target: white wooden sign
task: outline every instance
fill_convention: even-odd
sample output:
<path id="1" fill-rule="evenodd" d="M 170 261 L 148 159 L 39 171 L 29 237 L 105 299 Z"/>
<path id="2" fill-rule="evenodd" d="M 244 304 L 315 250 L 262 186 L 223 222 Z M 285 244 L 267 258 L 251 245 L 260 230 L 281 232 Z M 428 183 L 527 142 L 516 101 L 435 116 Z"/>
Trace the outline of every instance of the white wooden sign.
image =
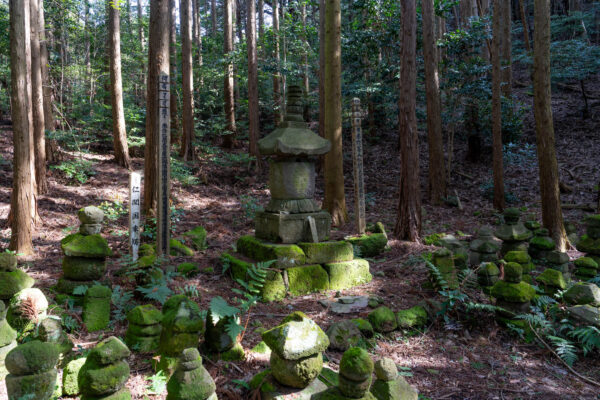
<path id="1" fill-rule="evenodd" d="M 129 179 L 129 225 L 130 251 L 132 261 L 136 261 L 138 257 L 140 242 L 140 232 L 141 192 L 141 172 L 131 172 Z"/>

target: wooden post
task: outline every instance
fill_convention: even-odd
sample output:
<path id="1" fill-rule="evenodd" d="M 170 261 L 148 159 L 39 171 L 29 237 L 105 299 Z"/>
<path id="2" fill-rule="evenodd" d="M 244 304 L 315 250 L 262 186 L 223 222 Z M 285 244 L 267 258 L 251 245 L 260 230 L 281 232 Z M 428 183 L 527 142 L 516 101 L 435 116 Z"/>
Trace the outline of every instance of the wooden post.
<path id="1" fill-rule="evenodd" d="M 364 234 L 366 229 L 365 210 L 365 198 L 364 183 L 363 160 L 362 127 L 361 128 L 362 118 L 360 103 L 360 99 L 354 97 L 352 108 L 352 143 L 353 165 L 355 212 L 356 226 L 358 234 Z"/>
<path id="2" fill-rule="evenodd" d="M 138 255 L 140 243 L 140 216 L 141 194 L 141 174 L 138 172 L 131 172 L 129 182 L 130 203 L 129 224 L 130 250 L 132 261 L 136 261 L 138 259 Z"/>
<path id="3" fill-rule="evenodd" d="M 169 74 L 161 73 L 159 79 L 159 115 L 158 122 L 159 126 L 158 133 L 158 169 L 157 173 L 158 181 L 158 188 L 157 237 L 157 255 L 169 256 L 170 228 L 170 206 L 169 202 L 170 196 L 170 117 L 169 107 L 170 97 Z"/>

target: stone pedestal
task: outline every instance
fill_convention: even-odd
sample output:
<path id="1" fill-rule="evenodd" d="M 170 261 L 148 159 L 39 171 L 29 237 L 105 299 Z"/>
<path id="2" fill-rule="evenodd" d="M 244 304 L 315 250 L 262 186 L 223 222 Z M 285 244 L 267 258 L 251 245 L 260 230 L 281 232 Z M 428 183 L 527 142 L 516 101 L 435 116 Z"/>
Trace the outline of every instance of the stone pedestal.
<path id="1" fill-rule="evenodd" d="M 287 244 L 292 243 L 296 243 L 304 241 L 308 242 L 313 241 L 313 239 L 308 217 L 314 218 L 315 222 L 317 237 L 319 242 L 327 239 L 331 228 L 331 217 L 329 213 L 325 211 L 320 211 L 316 212 L 291 214 L 283 212 L 261 212 L 257 213 L 255 223 L 256 237 L 264 240 L 283 243 Z"/>

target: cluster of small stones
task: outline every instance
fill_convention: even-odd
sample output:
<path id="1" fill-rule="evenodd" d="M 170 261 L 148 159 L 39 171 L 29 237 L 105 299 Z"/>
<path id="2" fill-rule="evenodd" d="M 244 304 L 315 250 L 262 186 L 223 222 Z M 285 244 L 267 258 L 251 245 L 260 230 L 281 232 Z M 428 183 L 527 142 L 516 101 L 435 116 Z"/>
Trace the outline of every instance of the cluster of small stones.
<path id="1" fill-rule="evenodd" d="M 598 273 L 599 266 L 596 260 L 590 257 L 582 257 L 574 261 L 575 268 L 575 273 L 576 277 L 582 280 L 588 280 L 595 277 Z"/>
<path id="2" fill-rule="evenodd" d="M 515 208 L 508 208 L 503 212 L 505 224 L 501 225 L 495 232 L 495 236 L 503 241 L 500 252 L 502 256 L 511 251 L 528 251 L 528 240 L 532 237 L 532 233 L 520 220 L 521 213 L 519 209 Z"/>
<path id="3" fill-rule="evenodd" d="M 112 254 L 107 242 L 100 234 L 104 214 L 102 210 L 93 206 L 83 207 L 78 212 L 78 217 L 81 223 L 79 232 L 67 236 L 61 240 L 61 247 L 65 256 L 62 262 L 63 275 L 59 280 L 55 289 L 61 294 L 72 296 L 75 288 L 81 286 L 91 287 L 102 278 L 106 270 L 106 258 Z"/>
<path id="4" fill-rule="evenodd" d="M 594 326 L 600 329 L 600 288 L 595 284 L 587 282 L 577 282 L 564 293 L 563 298 L 566 303 L 570 305 L 567 309 L 570 316 L 577 322 L 585 326 Z"/>
<path id="5" fill-rule="evenodd" d="M 203 366 L 201 356 L 196 348 L 188 348 L 183 351 L 179 359 L 174 373 L 170 378 L 167 384 L 167 400 L 217 400 L 216 389 L 216 384 L 208 372 Z"/>
<path id="6" fill-rule="evenodd" d="M 271 350 L 270 362 L 271 366 L 271 374 L 278 383 L 284 386 L 301 389 L 305 388 L 318 377 L 323 367 L 323 359 L 322 352 L 326 350 L 329 345 L 329 338 L 318 325 L 301 312 L 295 312 L 284 318 L 281 324 L 263 333 L 261 338 Z"/>
<path id="7" fill-rule="evenodd" d="M 208 311 L 206 321 L 206 330 L 205 330 L 203 347 L 206 352 L 210 354 L 213 354 L 223 360 L 228 361 L 241 360 L 245 358 L 245 354 L 242 345 L 238 341 L 233 339 L 226 330 L 226 326 L 230 323 L 232 317 L 222 318 L 218 320 Z M 238 318 L 238 323 L 240 322 Z"/>
<path id="8" fill-rule="evenodd" d="M 549 235 L 548 229 L 544 228 L 538 228 L 535 232 L 529 243 L 528 253 L 532 258 L 533 260 L 540 261 L 548 259 L 548 254 L 555 249 L 556 246 L 554 241 Z"/>
<path id="9" fill-rule="evenodd" d="M 5 301 L 9 300 L 17 293 L 24 289 L 31 288 L 34 284 L 34 279 L 29 276 L 23 271 L 17 268 L 17 256 L 12 253 L 4 252 L 6 253 L 0 253 L 0 301 Z"/>
<path id="10" fill-rule="evenodd" d="M 481 264 L 477 272 L 477 280 L 479 285 L 481 286 L 484 293 L 489 294 L 491 289 L 496 282 L 498 282 L 500 274 L 500 271 L 497 265 L 493 262 L 485 262 Z"/>
<path id="11" fill-rule="evenodd" d="M 17 346 L 16 340 L 17 336 L 17 332 L 13 329 L 7 321 L 6 316 L 7 310 L 4 304 L 4 302 L 0 301 L 0 380 L 4 379 L 8 372 L 5 366 L 5 359 L 7 355 L 11 350 Z"/>
<path id="12" fill-rule="evenodd" d="M 144 353 L 150 353 L 155 352 L 158 348 L 162 327 L 161 323 L 163 319 L 162 312 L 151 304 L 138 306 L 129 311 L 127 315 L 128 323 L 128 328 L 124 339 L 129 348 L 135 352 Z"/>
<path id="13" fill-rule="evenodd" d="M 130 351 L 125 344 L 115 337 L 110 337 L 97 344 L 90 352 L 79 372 L 78 377 L 78 383 L 79 389 L 82 395 L 80 400 L 131 400 L 131 394 L 125 385 L 129 378 L 130 370 L 129 366 L 126 360 L 130 355 Z"/>
<path id="14" fill-rule="evenodd" d="M 58 349 L 63 359 L 72 349 L 74 345 L 62 328 L 62 322 L 60 318 L 53 316 L 48 316 L 39 323 L 37 328 L 38 332 L 37 338 L 41 341 L 54 344 Z"/>
<path id="15" fill-rule="evenodd" d="M 490 295 L 497 299 L 496 305 L 506 310 L 506 312 L 500 315 L 504 317 L 513 317 L 517 314 L 529 312 L 531 300 L 535 297 L 535 289 L 529 284 L 523 281 L 523 270 L 521 265 L 515 262 L 508 262 L 504 267 L 504 279 L 496 282 L 490 290 Z"/>
<path id="16" fill-rule="evenodd" d="M 596 265 L 600 265 L 600 214 L 596 215 L 590 216 L 586 218 L 586 234 L 582 236 L 577 245 L 578 250 L 586 254 L 586 256 L 594 260 Z M 592 271 L 585 271 L 587 276 L 591 275 Z M 591 267 L 582 267 L 586 269 Z M 589 265 L 593 265 L 590 262 Z"/>
<path id="17" fill-rule="evenodd" d="M 385 306 L 380 306 L 368 314 L 368 321 L 375 332 L 385 334 L 393 331 L 397 329 L 406 329 L 417 328 L 425 325 L 428 320 L 428 313 L 426 308 L 420 305 L 418 305 L 411 308 L 399 311 L 395 313 L 389 308 Z"/>
<path id="18" fill-rule="evenodd" d="M 57 373 L 56 366 L 59 356 L 59 349 L 53 344 L 34 340 L 20 345 L 11 350 L 7 355 L 5 361 L 5 366 L 9 373 L 5 378 L 7 392 L 9 400 L 20 400 L 24 399 L 47 400 L 51 398 L 54 394 L 57 382 Z"/>
<path id="19" fill-rule="evenodd" d="M 516 263 L 520 265 L 522 273 L 522 280 L 528 283 L 532 283 L 532 276 L 529 274 L 535 270 L 535 266 L 530 255 L 529 255 L 527 251 L 519 250 L 521 251 L 516 251 L 510 251 L 504 255 L 503 260 L 507 263 Z"/>
<path id="20" fill-rule="evenodd" d="M 417 400 L 419 396 L 417 390 L 410 385 L 408 383 L 403 377 L 399 375 L 397 367 L 393 360 L 389 358 L 384 358 L 375 362 L 374 368 L 375 374 L 377 379 L 372 384 L 370 391 L 377 400 Z"/>
<path id="21" fill-rule="evenodd" d="M 501 242 L 495 238 L 492 229 L 489 227 L 485 226 L 480 228 L 475 239 L 469 244 L 469 263 L 473 266 L 478 266 L 483 263 L 488 262 L 494 263 L 498 261 L 498 252 L 501 246 Z"/>

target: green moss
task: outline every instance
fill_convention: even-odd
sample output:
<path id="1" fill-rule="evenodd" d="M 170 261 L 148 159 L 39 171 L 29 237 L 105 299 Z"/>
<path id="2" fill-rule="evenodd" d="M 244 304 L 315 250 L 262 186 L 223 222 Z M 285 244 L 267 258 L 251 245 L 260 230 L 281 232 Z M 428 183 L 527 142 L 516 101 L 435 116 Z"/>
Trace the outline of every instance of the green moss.
<path id="1" fill-rule="evenodd" d="M 201 251 L 207 248 L 206 240 L 207 232 L 205 228 L 201 226 L 197 226 L 191 230 L 184 233 L 184 236 L 190 238 L 193 244 L 193 246 L 197 251 Z"/>
<path id="2" fill-rule="evenodd" d="M 188 262 L 185 262 L 178 265 L 177 268 L 178 273 L 179 273 L 184 276 L 188 277 L 196 275 L 199 271 L 198 266 L 192 263 Z"/>
<path id="3" fill-rule="evenodd" d="M 364 337 L 369 338 L 373 337 L 374 336 L 374 332 L 373 327 L 370 322 L 364 319 L 360 318 L 355 318 L 357 319 L 352 319 L 351 322 L 355 324 Z"/>
<path id="4" fill-rule="evenodd" d="M 282 274 L 283 273 L 276 271 L 272 270 L 267 272 L 266 280 L 261 290 L 261 296 L 262 300 L 266 302 L 277 301 L 282 300 L 286 295 L 286 289 Z"/>
<path id="5" fill-rule="evenodd" d="M 350 398 L 346 396 L 342 393 L 338 387 L 331 387 L 324 391 L 316 394 L 311 397 L 311 400 L 350 400 Z M 367 392 L 361 397 L 352 400 L 377 400 L 371 392 Z M 394 399 L 394 397 L 390 397 L 389 399 Z"/>
<path id="6" fill-rule="evenodd" d="M 454 270 L 454 260 L 452 256 L 452 252 L 446 248 L 442 248 L 435 251 L 432 255 L 432 263 L 443 273 L 448 273 Z"/>
<path id="7" fill-rule="evenodd" d="M 227 265 L 232 276 L 234 280 L 240 279 L 238 280 L 246 281 L 247 277 L 247 270 L 251 267 L 251 263 L 244 261 L 237 257 L 228 253 L 223 253 L 220 258 L 221 263 L 224 270 L 226 265 Z"/>
<path id="8" fill-rule="evenodd" d="M 530 262 L 531 262 L 531 258 L 527 252 L 525 251 L 510 251 L 504 255 L 503 259 L 507 262 L 512 262 L 520 264 L 526 264 Z"/>
<path id="9" fill-rule="evenodd" d="M 599 269 L 597 268 L 599 268 L 598 264 L 593 258 L 589 257 L 582 257 L 574 261 L 574 265 L 579 268 Z"/>
<path id="10" fill-rule="evenodd" d="M 151 255 L 146 255 L 139 258 L 138 260 L 138 264 L 139 268 L 147 268 L 152 267 L 155 263 L 158 257 L 154 254 L 149 254 Z"/>
<path id="11" fill-rule="evenodd" d="M 546 268 L 537 278 L 536 276 L 536 281 L 540 282 L 545 285 L 563 290 L 565 289 L 567 285 L 562 273 L 560 271 L 550 268 Z"/>
<path id="12" fill-rule="evenodd" d="M 69 235 L 61 240 L 61 248 L 66 256 L 79 257 L 102 258 L 108 257 L 112 255 L 112 251 L 108 246 L 107 241 L 99 234 L 90 235 L 84 236 L 78 233 Z"/>
<path id="13" fill-rule="evenodd" d="M 232 348 L 224 352 L 220 353 L 219 358 L 224 361 L 238 361 L 245 360 L 245 352 L 241 344 L 240 343 L 236 343 Z"/>
<path id="14" fill-rule="evenodd" d="M 63 278 L 60 278 L 57 283 L 55 287 L 56 291 L 60 293 L 71 295 L 73 294 L 74 289 L 80 286 L 85 286 L 89 288 L 90 287 L 95 285 L 95 281 L 76 281 Z M 77 296 L 80 298 L 82 297 Z"/>
<path id="15" fill-rule="evenodd" d="M 85 294 L 83 306 L 83 321 L 87 328 L 88 332 L 93 332 L 106 329 L 110 322 L 111 290 L 104 286 L 97 285 L 89 288 Z"/>
<path id="16" fill-rule="evenodd" d="M 273 377 L 280 383 L 286 386 L 297 388 L 303 388 L 309 385 L 319 374 L 323 366 L 323 360 L 321 352 L 316 354 L 296 360 L 286 360 L 277 355 L 274 351 L 270 357 L 270 363 Z"/>
<path id="17" fill-rule="evenodd" d="M 264 341 L 260 341 L 258 344 L 251 349 L 252 352 L 260 354 L 270 354 L 271 352 L 270 348 L 268 347 Z"/>
<path id="18" fill-rule="evenodd" d="M 139 252 L 140 256 L 155 255 L 156 255 L 156 251 L 154 246 L 150 244 L 146 243 L 142 244 L 141 244 L 139 248 Z"/>
<path id="19" fill-rule="evenodd" d="M 399 327 L 404 329 L 413 328 L 424 326 L 427 322 L 428 316 L 427 312 L 425 308 L 421 306 L 416 306 L 409 309 L 403 310 L 396 313 L 396 317 L 397 321 Z"/>
<path id="20" fill-rule="evenodd" d="M 6 386 L 7 400 L 21 400 L 28 399 L 43 400 L 50 399 L 55 390 L 57 379 L 57 373 L 56 369 L 52 369 L 37 374 L 21 376 L 9 375 L 5 378 Z"/>
<path id="21" fill-rule="evenodd" d="M 170 255 L 173 256 L 192 256 L 195 254 L 193 250 L 176 239 L 172 238 L 169 243 L 170 245 Z"/>
<path id="22" fill-rule="evenodd" d="M 59 349 L 53 344 L 36 340 L 19 345 L 8 353 L 4 361 L 6 369 L 12 374 L 17 376 L 26 375 L 30 375 L 35 373 L 47 371 L 54 368 L 58 362 L 59 354 Z"/>
<path id="23" fill-rule="evenodd" d="M 373 311 L 368 315 L 368 319 L 371 324 L 376 332 L 385 333 L 393 331 L 397 328 L 397 320 L 395 315 L 392 310 L 385 306 L 381 306 Z"/>
<path id="24" fill-rule="evenodd" d="M 328 263 L 323 265 L 329 276 L 330 289 L 335 290 L 340 290 L 347 289 L 372 281 L 372 276 L 369 269 L 369 262 L 363 259 L 354 259 L 356 260 L 336 263 Z"/>
<path id="25" fill-rule="evenodd" d="M 598 271 L 597 269 L 589 268 L 578 268 L 575 272 L 575 274 L 579 277 L 583 277 L 585 281 L 586 280 L 590 278 L 594 277 L 597 275 Z"/>
<path id="26" fill-rule="evenodd" d="M 131 323 L 128 326 L 127 333 L 134 336 L 140 336 L 144 337 L 153 336 L 159 336 L 162 330 L 162 324 L 146 325 L 139 325 Z"/>
<path id="27" fill-rule="evenodd" d="M 293 295 L 302 295 L 311 293 L 324 291 L 329 289 L 329 277 L 326 271 L 319 265 L 308 265 L 306 266 L 289 268 L 286 270 L 288 278 L 289 288 L 289 292 Z"/>
<path id="28" fill-rule="evenodd" d="M 514 262 L 509 262 L 504 265 L 504 278 L 507 282 L 518 283 L 522 280 L 523 270 L 522 266 L 518 263 Z"/>
<path id="29" fill-rule="evenodd" d="M 103 276 L 106 270 L 106 261 L 103 259 L 98 259 L 82 257 L 63 257 L 62 264 L 63 276 L 68 279 L 82 281 L 98 280 Z"/>
<path id="30" fill-rule="evenodd" d="M 103 340 L 94 347 L 90 352 L 88 356 L 89 360 L 96 362 L 101 365 L 107 365 L 129 357 L 131 353 L 127 347 L 122 341 L 115 337 L 111 336 Z"/>
<path id="31" fill-rule="evenodd" d="M 281 268 L 286 268 L 306 264 L 306 256 L 300 247 L 294 244 L 275 244 L 267 243 L 251 235 L 247 235 L 239 238 L 237 242 L 237 250 L 240 254 L 257 261 L 264 261 L 277 260 L 274 266 Z"/>
<path id="32" fill-rule="evenodd" d="M 100 396 L 110 394 L 122 388 L 128 380 L 130 371 L 129 365 L 124 361 L 120 361 L 107 365 L 101 365 L 89 357 L 81 368 L 78 377 L 78 383 L 81 393 L 87 396 Z"/>
<path id="33" fill-rule="evenodd" d="M 439 246 L 440 244 L 440 239 L 447 235 L 446 234 L 446 233 L 441 232 L 443 233 L 434 233 L 430 235 L 424 237 L 423 240 L 424 244 L 430 246 Z"/>
<path id="34" fill-rule="evenodd" d="M 496 298 L 515 303 L 524 303 L 532 300 L 535 295 L 535 289 L 530 285 L 522 281 L 519 283 L 510 283 L 503 281 L 497 281 L 491 289 L 491 295 Z"/>
<path id="35" fill-rule="evenodd" d="M 577 250 L 586 253 L 590 253 L 596 255 L 600 255 L 600 239 L 594 239 L 587 235 L 583 235 L 580 240 L 577 244 Z"/>
<path id="36" fill-rule="evenodd" d="M 204 321 L 198 305 L 184 295 L 175 295 L 168 299 L 163 306 L 163 328 L 160 339 L 159 351 L 162 355 L 170 357 L 177 357 L 185 349 L 191 347 L 197 347 L 200 335 L 204 329 Z"/>
<path id="37" fill-rule="evenodd" d="M 71 361 L 67 364 L 63 371 L 62 383 L 63 389 L 63 393 L 68 396 L 75 396 L 79 394 L 80 390 L 78 382 L 78 376 L 81 369 L 87 358 L 83 357 Z"/>
<path id="38" fill-rule="evenodd" d="M 0 271 L 14 271 L 17 267 L 17 255 L 12 253 L 7 252 L 4 252 L 0 253 Z"/>
<path id="39" fill-rule="evenodd" d="M 572 286 L 564 293 L 563 298 L 567 303 L 571 304 L 582 305 L 589 304 L 596 307 L 600 306 L 600 288 L 594 284 L 590 283 L 586 283 L 578 282 Z"/>
<path id="40" fill-rule="evenodd" d="M 347 378 L 357 382 L 359 382 L 369 378 L 373 372 L 374 364 L 369 354 L 364 349 L 357 347 L 353 347 L 345 351 L 340 362 L 340 374 Z"/>
<path id="41" fill-rule="evenodd" d="M 160 335 L 152 336 L 138 336 L 132 333 L 132 329 L 131 328 L 136 325 L 130 325 L 128 330 L 124 338 L 125 343 L 136 353 L 155 353 L 159 346 Z"/>
<path id="42" fill-rule="evenodd" d="M 555 244 L 553 240 L 549 237 L 538 236 L 534 236 L 530 241 L 530 246 L 540 249 L 545 250 L 552 250 L 555 248 Z"/>
<path id="43" fill-rule="evenodd" d="M 270 382 L 271 370 L 267 369 L 255 375 L 250 379 L 249 384 L 250 388 L 254 390 L 258 389 L 260 387 L 262 391 L 268 393 L 276 391 L 274 387 Z"/>
<path id="44" fill-rule="evenodd" d="M 282 320 L 281 324 L 284 324 L 293 321 L 300 322 L 304 320 L 309 318 L 304 312 L 300 311 L 294 311 L 288 315 Z"/>
<path id="45" fill-rule="evenodd" d="M 299 243 L 298 246 L 302 249 L 306 256 L 306 263 L 311 264 L 319 264 L 349 261 L 354 257 L 352 245 L 348 242 L 344 241 L 327 241 L 329 242 L 311 243 Z"/>
<path id="46" fill-rule="evenodd" d="M 385 233 L 373 233 L 371 234 L 366 234 L 359 237 L 351 238 L 346 239 L 351 245 L 359 249 L 358 254 L 362 257 L 374 257 L 380 255 L 384 250 L 387 244 L 388 239 Z"/>
<path id="47" fill-rule="evenodd" d="M 152 325 L 160 323 L 162 320 L 163 316 L 160 310 L 158 310 L 155 306 L 150 304 L 141 305 L 134 308 L 128 312 L 127 316 L 128 322 L 139 325 Z"/>
<path id="48" fill-rule="evenodd" d="M 6 346 L 13 342 L 17 337 L 17 333 L 10 325 L 6 320 L 0 320 L 0 347 Z"/>
<path id="49" fill-rule="evenodd" d="M 202 365 L 201 359 L 196 350 L 194 354 L 198 355 L 197 359 L 193 361 L 184 361 L 184 357 L 180 358 L 180 361 L 175 372 L 167 384 L 167 400 L 184 400 L 209 399 L 211 395 L 215 393 L 216 386 L 214 381 L 207 371 Z"/>
<path id="50" fill-rule="evenodd" d="M 376 399 L 417 400 L 419 397 L 419 393 L 401 376 L 392 381 L 387 381 L 377 380 L 371 385 L 370 392 Z"/>
<path id="51" fill-rule="evenodd" d="M 15 294 L 24 289 L 31 288 L 35 283 L 34 279 L 21 270 L 17 269 L 10 272 L 0 272 L 0 300 L 8 300 L 14 296 Z"/>

